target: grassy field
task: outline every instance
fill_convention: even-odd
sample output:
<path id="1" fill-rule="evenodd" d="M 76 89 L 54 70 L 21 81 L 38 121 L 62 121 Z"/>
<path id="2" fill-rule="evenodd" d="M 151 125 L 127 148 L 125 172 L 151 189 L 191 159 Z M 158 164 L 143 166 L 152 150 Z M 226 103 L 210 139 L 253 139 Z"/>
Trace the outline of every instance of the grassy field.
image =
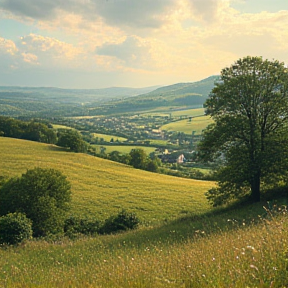
<path id="1" fill-rule="evenodd" d="M 147 225 L 153 225 L 156 223 L 161 223 L 168 219 L 173 219 L 190 212 L 197 213 L 203 213 L 210 209 L 203 194 L 210 188 L 214 183 L 166 176 L 141 170 L 136 170 L 129 166 L 84 154 L 78 154 L 70 152 L 55 146 L 9 138 L 0 137 L 0 157 L 1 161 L 0 174 L 8 177 L 20 175 L 30 168 L 39 167 L 49 167 L 58 169 L 64 173 L 68 178 L 72 185 L 73 199 L 72 212 L 77 215 L 85 214 L 92 215 L 100 220 L 107 219 L 110 215 L 118 213 L 123 208 L 136 213 L 141 220 Z"/>
<path id="2" fill-rule="evenodd" d="M 116 235 L 104 236 L 74 240 L 62 239 L 53 243 L 42 241 L 32 241 L 20 246 L 0 249 L 0 287 L 32 287 L 121 287 L 125 288 L 142 287 L 172 287 L 176 288 L 190 287 L 217 288 L 228 287 L 238 288 L 247 287 L 283 287 L 288 287 L 288 272 L 287 268 L 288 254 L 288 230 L 287 211 L 281 215 L 277 216 L 267 215 L 261 205 L 252 206 L 199 218 L 191 217 L 184 218 L 152 229 L 147 228 Z M 263 220 L 253 221 L 253 216 L 256 220 L 264 212 Z"/>
<path id="3" fill-rule="evenodd" d="M 206 128 L 212 121 L 210 117 L 211 116 L 199 116 L 201 117 L 196 117 L 189 121 L 189 119 L 181 120 L 174 122 L 172 122 L 161 127 L 162 130 L 173 131 L 182 132 L 187 134 L 191 134 L 193 132 L 191 131 L 196 131 L 196 135 L 202 134 L 202 130 Z"/>
<path id="4" fill-rule="evenodd" d="M 73 128 L 63 125 L 61 125 L 53 124 L 53 128 L 56 129 L 73 129 Z"/>
<path id="5" fill-rule="evenodd" d="M 101 149 L 101 147 L 105 147 L 106 148 L 105 153 L 108 154 L 112 152 L 113 151 L 118 151 L 122 154 L 128 154 L 132 149 L 136 149 L 138 148 L 143 149 L 146 153 L 148 156 L 152 151 L 153 153 L 156 149 L 157 148 L 153 147 L 137 146 L 123 145 L 91 145 L 96 148 L 96 152 L 99 153 L 100 153 Z"/>
<path id="6" fill-rule="evenodd" d="M 126 141 L 127 139 L 123 137 L 119 137 L 114 135 L 110 135 L 97 133 L 94 133 L 92 134 L 94 138 L 98 137 L 99 139 L 103 138 L 105 140 L 103 141 L 110 142 L 111 139 L 113 138 L 115 142 L 117 140 L 121 142 Z"/>
<path id="7" fill-rule="evenodd" d="M 62 238 L 51 240 L 33 240 L 17 246 L 0 247 L 0 287 L 15 288 L 57 287 L 61 288 L 84 287 L 121 287 L 125 288 L 144 287 L 158 288 L 211 287 L 241 287 L 283 288 L 288 286 L 288 224 L 287 211 L 280 199 L 272 212 L 262 208 L 268 203 L 262 203 L 225 209 L 210 209 L 203 195 L 214 183 L 166 176 L 133 169 L 127 166 L 86 155 L 70 153 L 55 146 L 20 140 L 0 137 L 0 174 L 9 177 L 18 175 L 35 166 L 56 168 L 62 171 L 72 183 L 73 199 L 73 213 L 82 215 L 88 213 L 102 220 L 124 208 L 134 212 L 147 224 L 134 231 L 113 235 L 78 238 L 73 240 Z"/>
<path id="8" fill-rule="evenodd" d="M 171 109 L 167 110 L 166 108 L 162 108 L 164 109 L 150 112 L 143 113 L 144 116 L 161 116 L 163 117 L 172 115 L 170 116 L 174 117 L 187 116 L 192 116 L 192 117 L 204 115 L 204 108 L 186 109 L 187 108 L 179 109 Z"/>

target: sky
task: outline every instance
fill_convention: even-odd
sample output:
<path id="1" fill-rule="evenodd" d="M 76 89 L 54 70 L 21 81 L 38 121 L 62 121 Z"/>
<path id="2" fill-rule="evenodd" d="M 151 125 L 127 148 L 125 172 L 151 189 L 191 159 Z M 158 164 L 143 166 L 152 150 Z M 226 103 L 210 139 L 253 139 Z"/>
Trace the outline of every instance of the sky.
<path id="1" fill-rule="evenodd" d="M 221 69 L 231 65 L 240 58 L 247 56 L 261 56 L 265 59 L 275 59 L 288 64 L 288 0 L 0 0 L 0 86 L 32 86 L 89 89 L 111 87 L 145 87 L 157 85 L 163 86 L 181 82 L 194 82 L 220 73 Z"/>

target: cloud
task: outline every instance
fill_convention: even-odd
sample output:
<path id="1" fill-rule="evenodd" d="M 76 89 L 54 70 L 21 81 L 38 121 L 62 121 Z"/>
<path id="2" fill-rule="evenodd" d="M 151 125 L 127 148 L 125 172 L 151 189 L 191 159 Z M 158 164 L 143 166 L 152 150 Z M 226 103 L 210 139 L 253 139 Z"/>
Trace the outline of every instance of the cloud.
<path id="1" fill-rule="evenodd" d="M 60 41 L 57 39 L 34 34 L 30 34 L 21 38 L 20 47 L 21 51 L 25 53 L 36 55 L 40 63 L 45 64 L 43 63 L 50 64 L 54 63 L 59 65 L 62 63 L 66 63 L 70 61 L 73 61 L 76 57 L 82 53 L 82 49 L 75 47 L 71 44 Z"/>
<path id="2" fill-rule="evenodd" d="M 157 28 L 161 26 L 163 19 L 161 16 L 166 13 L 170 7 L 178 1 L 171 0 L 147 0 L 143 1 L 127 0 L 94 0 L 95 7 L 95 11 L 109 24 L 115 26 L 119 25 L 130 26 L 141 28 Z"/>
<path id="3" fill-rule="evenodd" d="M 196 18 L 204 20 L 206 22 L 212 22 L 216 18 L 218 11 L 219 7 L 226 1 L 220 0 L 188 0 L 189 4 L 192 9 L 193 13 Z"/>
<path id="4" fill-rule="evenodd" d="M 147 0 L 143 1 L 127 0 L 52 0 L 0 0 L 0 8 L 14 14 L 39 20 L 48 20 L 55 19 L 61 12 L 69 12 L 72 14 L 83 15 L 87 20 L 87 16 L 92 21 L 96 21 L 99 17 L 102 19 L 108 24 L 114 26 L 131 26 L 141 28 L 156 28 L 162 26 L 163 16 L 177 1 L 178 0 Z"/>
<path id="5" fill-rule="evenodd" d="M 150 50 L 149 43 L 143 41 L 139 38 L 131 36 L 132 37 L 127 37 L 125 41 L 119 44 L 105 44 L 101 47 L 97 47 L 95 52 L 99 55 L 113 56 L 121 60 L 125 66 L 137 68 L 136 67 L 148 68 L 151 63 L 151 57 L 149 51 Z"/>
<path id="6" fill-rule="evenodd" d="M 3 54 L 7 54 L 14 55 L 18 50 L 14 42 L 10 40 L 6 39 L 0 37 L 0 53 Z"/>

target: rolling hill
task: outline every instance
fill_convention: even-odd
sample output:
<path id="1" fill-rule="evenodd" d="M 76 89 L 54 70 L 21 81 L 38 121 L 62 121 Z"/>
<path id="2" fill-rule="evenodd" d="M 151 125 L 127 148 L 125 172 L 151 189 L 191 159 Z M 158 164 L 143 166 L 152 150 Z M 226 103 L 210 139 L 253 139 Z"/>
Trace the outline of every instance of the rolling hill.
<path id="1" fill-rule="evenodd" d="M 191 83 L 180 83 L 159 88 L 148 93 L 113 102 L 105 103 L 98 107 L 94 107 L 90 106 L 89 115 L 105 115 L 140 112 L 159 109 L 163 108 L 168 109 L 187 108 L 185 109 L 203 107 L 203 105 L 213 87 L 218 76 L 212 76 L 202 80 Z"/>
<path id="2" fill-rule="evenodd" d="M 115 87 L 103 89 L 66 89 L 38 87 L 0 87 L 0 114 L 13 117 L 20 116 L 46 117 L 55 116 L 74 116 L 109 115 L 117 113 L 131 113 L 164 107 L 201 107 L 207 98 L 218 76 L 212 76 L 200 81 L 189 83 L 180 83 L 159 88 L 155 87 L 139 88 L 121 88 Z"/>
<path id="3" fill-rule="evenodd" d="M 89 103 L 95 103 L 92 105 L 97 105 L 108 101 L 130 97 L 149 92 L 158 87 L 157 86 L 142 88 L 114 87 L 99 89 L 63 89 L 51 87 L 34 87 L 0 86 L 0 114 L 14 117 L 15 116 L 42 114 L 69 114 L 73 113 L 77 115 L 85 113 L 83 106 Z"/>
<path id="4" fill-rule="evenodd" d="M 212 182 L 199 181 L 168 176 L 135 169 L 129 166 L 84 154 L 78 154 L 69 152 L 56 146 L 16 139 L 0 137 L 0 156 L 1 160 L 0 175 L 8 177 L 19 176 L 27 170 L 35 167 L 54 168 L 63 172 L 68 178 L 72 185 L 73 198 L 72 213 L 78 215 L 92 215 L 100 220 L 105 219 L 111 215 L 117 213 L 123 208 L 136 213 L 144 223 L 153 225 L 168 219 L 172 219 L 188 213 L 202 213 L 208 211 L 210 208 L 204 195 L 207 190 L 213 186 Z"/>

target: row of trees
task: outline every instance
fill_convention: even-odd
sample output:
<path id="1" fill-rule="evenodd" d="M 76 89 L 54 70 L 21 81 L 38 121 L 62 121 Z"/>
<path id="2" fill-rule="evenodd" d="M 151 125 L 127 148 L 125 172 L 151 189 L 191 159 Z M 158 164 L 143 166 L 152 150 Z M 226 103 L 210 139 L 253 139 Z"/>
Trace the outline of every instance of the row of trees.
<path id="1" fill-rule="evenodd" d="M 88 145 L 83 139 L 81 134 L 77 131 L 73 129 L 61 129 L 58 131 L 54 130 L 50 124 L 44 124 L 36 121 L 32 121 L 28 122 L 15 119 L 7 117 L 0 116 L 0 136 L 23 139 L 51 144 L 55 144 L 59 146 L 68 148 L 74 152 L 87 152 Z"/>
<path id="2" fill-rule="evenodd" d="M 0 135 L 6 137 L 17 138 L 40 142 L 55 144 L 57 141 L 57 136 L 54 130 L 49 128 L 45 124 L 34 121 L 27 122 L 7 117 L 0 116 Z"/>

